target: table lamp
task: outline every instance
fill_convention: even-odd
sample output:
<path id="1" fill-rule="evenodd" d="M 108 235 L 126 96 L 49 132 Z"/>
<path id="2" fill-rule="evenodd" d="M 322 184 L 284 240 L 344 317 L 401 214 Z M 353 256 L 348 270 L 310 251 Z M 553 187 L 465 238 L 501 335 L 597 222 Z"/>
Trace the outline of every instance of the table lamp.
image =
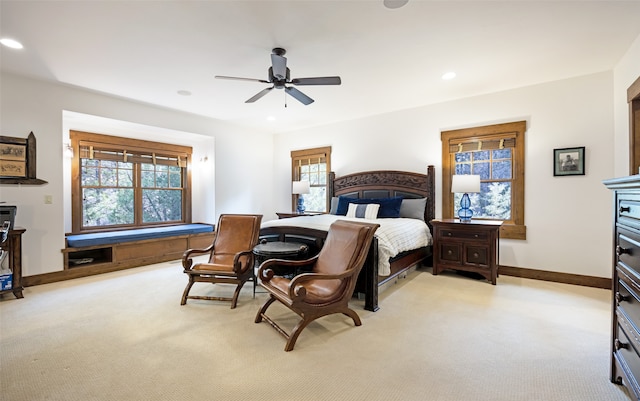
<path id="1" fill-rule="evenodd" d="M 468 193 L 480 193 L 480 175 L 453 175 L 452 178 L 451 193 L 463 193 L 460 205 L 461 208 L 458 211 L 458 216 L 461 222 L 469 222 L 474 212 L 470 209 L 471 203 Z"/>
<path id="2" fill-rule="evenodd" d="M 298 196 L 297 203 L 297 213 L 302 214 L 305 212 L 304 200 L 302 194 L 310 194 L 310 185 L 309 181 L 293 181 L 292 188 L 292 193 Z"/>

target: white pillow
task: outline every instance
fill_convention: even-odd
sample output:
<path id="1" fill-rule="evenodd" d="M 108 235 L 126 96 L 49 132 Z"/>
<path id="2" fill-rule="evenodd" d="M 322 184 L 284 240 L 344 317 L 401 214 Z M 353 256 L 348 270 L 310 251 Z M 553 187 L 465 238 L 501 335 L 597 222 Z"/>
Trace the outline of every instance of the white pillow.
<path id="1" fill-rule="evenodd" d="M 372 219 L 376 219 L 377 217 L 380 206 L 379 204 L 359 204 L 349 203 L 348 209 L 346 217 L 359 218 Z"/>

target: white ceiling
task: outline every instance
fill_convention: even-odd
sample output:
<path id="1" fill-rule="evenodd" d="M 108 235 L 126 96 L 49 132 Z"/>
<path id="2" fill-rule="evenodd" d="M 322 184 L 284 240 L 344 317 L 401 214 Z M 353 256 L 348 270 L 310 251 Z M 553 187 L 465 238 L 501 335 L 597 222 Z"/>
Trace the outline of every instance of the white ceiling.
<path id="1" fill-rule="evenodd" d="M 0 55 L 2 71 L 63 83 L 277 133 L 540 83 L 611 70 L 640 34 L 640 1 L 430 1 L 410 0 L 406 6 L 394 10 L 383 7 L 383 0 L 328 1 L 0 1 L 0 36 L 18 39 L 25 47 L 21 51 L 2 47 Z M 292 78 L 340 75 L 342 86 L 302 86 L 298 89 L 316 100 L 307 107 L 287 95 L 276 89 L 252 105 L 243 102 L 269 85 L 259 83 L 213 79 L 217 75 L 267 79 L 271 48 L 285 47 Z M 446 71 L 456 71 L 457 79 L 444 82 L 441 77 Z M 180 90 L 191 91 L 191 97 L 177 94 Z"/>

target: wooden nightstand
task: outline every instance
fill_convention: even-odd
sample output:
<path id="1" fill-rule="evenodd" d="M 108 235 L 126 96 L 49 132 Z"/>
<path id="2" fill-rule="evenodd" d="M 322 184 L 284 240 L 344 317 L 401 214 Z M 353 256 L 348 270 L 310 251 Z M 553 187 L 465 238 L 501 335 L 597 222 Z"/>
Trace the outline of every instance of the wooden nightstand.
<path id="1" fill-rule="evenodd" d="M 433 274 L 436 275 L 446 269 L 459 270 L 478 273 L 495 285 L 498 274 L 499 246 L 499 230 L 502 222 L 498 221 L 472 220 L 468 222 L 461 222 L 456 219 L 443 219 L 441 220 L 432 220 L 434 244 L 433 251 Z"/>
<path id="2" fill-rule="evenodd" d="M 303 216 L 310 216 L 319 214 L 323 214 L 318 212 L 314 212 L 302 213 L 302 214 L 295 212 L 276 212 L 277 215 L 279 219 L 280 219 Z"/>

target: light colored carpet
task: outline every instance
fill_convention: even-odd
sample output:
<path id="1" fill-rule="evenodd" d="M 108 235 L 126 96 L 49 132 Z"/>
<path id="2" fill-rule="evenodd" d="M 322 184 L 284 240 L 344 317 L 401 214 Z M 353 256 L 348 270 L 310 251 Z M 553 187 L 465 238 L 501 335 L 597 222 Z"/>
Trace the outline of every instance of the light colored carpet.
<path id="1" fill-rule="evenodd" d="M 629 400 L 624 389 L 609 382 L 610 291 L 501 276 L 497 286 L 451 273 L 434 276 L 429 271 L 417 271 L 382 292 L 379 312 L 363 311 L 364 300 L 353 299 L 352 306 L 361 316 L 364 325 L 355 328 L 351 320 L 338 314 L 311 323 L 302 333 L 293 352 L 283 352 L 285 340 L 266 323 L 254 324 L 254 317 L 267 295 L 258 293 L 253 300 L 249 284 L 242 292 L 236 310 L 231 310 L 228 303 L 192 300 L 185 306 L 178 305 L 186 280 L 179 263 L 171 262 L 64 282 L 26 288 L 24 299 L 16 300 L 9 294 L 0 303 L 0 400 L 66 400 L 387 400 L 409 401 L 416 400 L 565 400 Z M 274 304 L 269 313 L 288 329 L 299 319 L 283 307 Z M 210 284 L 195 284 L 194 293 L 221 292 Z M 231 294 L 229 286 L 221 289 Z"/>

